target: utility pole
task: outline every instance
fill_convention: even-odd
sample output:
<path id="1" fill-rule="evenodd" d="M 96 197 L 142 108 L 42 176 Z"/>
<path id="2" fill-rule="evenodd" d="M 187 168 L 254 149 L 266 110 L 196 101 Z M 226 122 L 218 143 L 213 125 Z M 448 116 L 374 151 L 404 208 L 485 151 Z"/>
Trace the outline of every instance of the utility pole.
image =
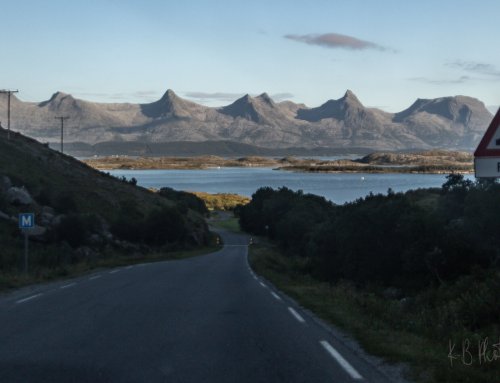
<path id="1" fill-rule="evenodd" d="M 7 127 L 8 131 L 7 134 L 7 138 L 10 139 L 10 114 L 11 94 L 13 93 L 17 93 L 20 91 L 16 90 L 0 90 L 0 94 L 7 94 L 8 98 L 7 105 L 7 120 L 8 118 Z"/>
<path id="2" fill-rule="evenodd" d="M 63 116 L 58 116 L 54 118 L 57 119 L 59 119 L 61 123 L 61 135 L 60 140 L 61 140 L 60 144 L 61 148 L 60 150 L 62 154 L 63 152 L 63 136 L 64 120 L 68 119 L 71 117 Z"/>

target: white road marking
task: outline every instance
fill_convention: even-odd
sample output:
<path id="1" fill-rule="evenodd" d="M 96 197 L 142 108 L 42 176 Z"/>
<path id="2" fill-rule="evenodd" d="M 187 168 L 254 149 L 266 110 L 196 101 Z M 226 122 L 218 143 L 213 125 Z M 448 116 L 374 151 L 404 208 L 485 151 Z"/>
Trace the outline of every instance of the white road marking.
<path id="1" fill-rule="evenodd" d="M 42 295 L 43 295 L 43 293 L 40 293 L 33 295 L 16 301 L 16 305 L 17 304 L 29 301 L 38 297 Z"/>
<path id="2" fill-rule="evenodd" d="M 260 285 L 265 288 L 267 287 L 265 284 L 259 281 Z"/>
<path id="3" fill-rule="evenodd" d="M 278 300 L 282 301 L 280 300 L 282 300 L 280 296 L 273 292 L 271 292 L 272 296 Z"/>
<path id="4" fill-rule="evenodd" d="M 113 274 L 119 272 L 120 270 L 121 269 L 116 269 L 111 271 L 110 270 L 109 274 Z"/>
<path id="5" fill-rule="evenodd" d="M 304 318 L 291 307 L 288 307 L 288 309 L 293 316 L 300 322 L 303 323 L 305 322 Z"/>
<path id="6" fill-rule="evenodd" d="M 126 269 L 130 269 L 134 267 L 133 265 L 130 265 L 125 268 Z"/>
<path id="7" fill-rule="evenodd" d="M 323 340 L 319 342 L 325 349 L 339 364 L 351 377 L 352 379 L 359 380 L 364 379 L 353 366 L 334 348 L 327 342 L 328 341 Z"/>
<path id="8" fill-rule="evenodd" d="M 76 285 L 78 283 L 74 282 L 72 283 L 67 284 L 59 287 L 61 288 L 59 289 L 65 289 Z"/>
<path id="9" fill-rule="evenodd" d="M 93 277 L 92 275 L 89 279 L 89 280 L 93 280 L 103 277 L 100 275 L 95 275 Z"/>
<path id="10" fill-rule="evenodd" d="M 254 274 L 253 277 L 255 280 L 259 280 L 258 279 Z"/>

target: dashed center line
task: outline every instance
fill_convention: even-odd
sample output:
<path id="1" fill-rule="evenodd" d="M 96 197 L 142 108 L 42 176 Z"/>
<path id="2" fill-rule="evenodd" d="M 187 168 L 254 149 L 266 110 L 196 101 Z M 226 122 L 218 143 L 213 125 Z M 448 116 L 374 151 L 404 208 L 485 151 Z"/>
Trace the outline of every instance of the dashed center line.
<path id="1" fill-rule="evenodd" d="M 93 280 L 103 277 L 100 275 L 96 275 L 89 277 L 89 280 Z"/>
<path id="2" fill-rule="evenodd" d="M 43 293 L 40 293 L 33 295 L 16 301 L 16 304 L 23 303 L 29 301 L 38 297 L 42 295 L 43 295 Z"/>
<path id="3" fill-rule="evenodd" d="M 319 342 L 325 349 L 354 380 L 362 380 L 363 378 L 353 366 L 334 348 L 327 342 L 327 341 L 323 340 Z"/>
<path id="4" fill-rule="evenodd" d="M 58 287 L 61 289 L 65 289 L 76 285 L 78 283 L 74 282 L 72 283 L 71 283 Z"/>
<path id="5" fill-rule="evenodd" d="M 290 312 L 299 322 L 304 323 L 305 321 L 303 317 L 291 307 L 288 307 L 288 309 Z"/>
<path id="6" fill-rule="evenodd" d="M 267 287 L 265 284 L 259 281 L 260 285 L 265 288 Z"/>
<path id="7" fill-rule="evenodd" d="M 280 296 L 273 292 L 271 292 L 271 295 L 276 299 L 281 301 L 282 299 Z"/>

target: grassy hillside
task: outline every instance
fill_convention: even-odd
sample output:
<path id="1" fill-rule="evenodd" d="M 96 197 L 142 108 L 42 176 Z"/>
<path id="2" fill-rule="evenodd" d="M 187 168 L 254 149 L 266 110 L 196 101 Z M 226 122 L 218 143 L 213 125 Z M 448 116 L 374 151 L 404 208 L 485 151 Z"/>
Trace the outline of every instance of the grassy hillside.
<path id="1" fill-rule="evenodd" d="M 155 194 L 127 183 L 121 182 L 110 176 L 95 170 L 72 157 L 64 155 L 48 148 L 34 140 L 18 135 L 11 135 L 11 141 L 6 140 L 5 131 L 0 129 L 0 174 L 8 176 L 12 181 L 14 185 L 24 185 L 35 198 L 40 197 L 44 202 L 55 203 L 58 198 L 69 195 L 73 199 L 78 210 L 90 213 L 96 213 L 111 217 L 116 215 L 121 203 L 131 200 L 140 209 L 146 211 L 155 207 L 172 205 L 168 200 L 159 198 Z"/>
<path id="2" fill-rule="evenodd" d="M 6 130 L 0 129 L 0 248 L 0 289 L 3 279 L 12 281 L 12 276 L 19 274 L 19 261 L 22 248 L 21 234 L 17 226 L 16 218 L 19 212 L 35 212 L 38 227 L 30 242 L 33 273 L 46 273 L 80 263 L 91 263 L 120 255 L 139 257 L 150 254 L 198 248 L 207 244 L 209 240 L 207 226 L 202 215 L 180 201 L 180 194 L 174 191 L 167 196 L 136 186 L 134 180 L 119 179 L 98 171 L 71 157 L 55 151 L 36 141 L 15 133 L 7 141 Z M 19 201 L 12 197 L 14 192 L 28 194 L 32 201 Z"/>

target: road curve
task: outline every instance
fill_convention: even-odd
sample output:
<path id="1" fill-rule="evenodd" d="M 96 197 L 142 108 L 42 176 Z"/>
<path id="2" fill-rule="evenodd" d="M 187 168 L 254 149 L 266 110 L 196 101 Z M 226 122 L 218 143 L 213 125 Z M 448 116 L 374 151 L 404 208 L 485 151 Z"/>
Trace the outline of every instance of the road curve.
<path id="1" fill-rule="evenodd" d="M 102 271 L 67 281 L 48 284 L 30 290 L 24 289 L 0 298 L 0 382 L 187 382 L 243 383 L 248 382 L 389 382 L 387 378 L 314 321 L 290 300 L 253 274 L 247 263 L 248 237 L 222 231 L 225 247 L 216 253 L 183 260 L 138 265 Z"/>

